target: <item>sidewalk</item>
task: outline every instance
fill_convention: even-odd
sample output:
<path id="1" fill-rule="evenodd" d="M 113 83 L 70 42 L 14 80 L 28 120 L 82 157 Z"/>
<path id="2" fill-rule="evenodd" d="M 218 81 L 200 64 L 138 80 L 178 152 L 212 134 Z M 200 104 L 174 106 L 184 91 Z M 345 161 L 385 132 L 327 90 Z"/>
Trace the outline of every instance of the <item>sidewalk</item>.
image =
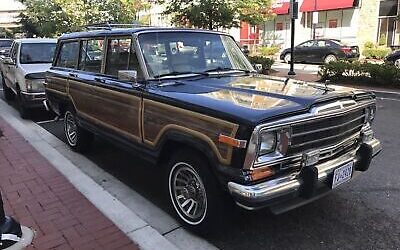
<path id="1" fill-rule="evenodd" d="M 34 243 L 27 249 L 139 249 L 136 245 L 91 203 L 61 174 L 19 134 L 2 118 L 0 117 L 0 139 L 0 189 L 3 195 L 6 215 L 12 216 L 22 224 L 31 228 L 35 231 Z"/>

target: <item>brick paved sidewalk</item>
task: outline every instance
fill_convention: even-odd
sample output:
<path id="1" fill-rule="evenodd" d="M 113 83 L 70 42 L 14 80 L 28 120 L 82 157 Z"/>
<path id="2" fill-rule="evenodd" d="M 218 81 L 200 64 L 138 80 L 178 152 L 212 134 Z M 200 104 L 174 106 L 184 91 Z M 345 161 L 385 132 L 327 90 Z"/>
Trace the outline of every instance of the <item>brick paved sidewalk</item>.
<path id="1" fill-rule="evenodd" d="M 33 229 L 36 233 L 32 245 L 27 248 L 30 249 L 139 249 L 134 243 L 94 206 L 62 175 L 16 131 L 0 117 L 0 137 L 0 189 L 3 195 L 4 206 L 6 214 L 12 216 L 22 224 Z"/>

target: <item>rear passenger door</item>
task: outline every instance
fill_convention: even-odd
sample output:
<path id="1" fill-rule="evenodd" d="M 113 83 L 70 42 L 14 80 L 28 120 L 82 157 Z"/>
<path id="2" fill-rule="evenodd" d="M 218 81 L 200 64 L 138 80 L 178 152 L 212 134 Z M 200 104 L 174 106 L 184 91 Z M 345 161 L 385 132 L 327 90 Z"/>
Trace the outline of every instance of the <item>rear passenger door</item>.
<path id="1" fill-rule="evenodd" d="M 96 84 L 95 91 L 97 107 L 93 110 L 93 116 L 99 124 L 107 128 L 110 132 L 115 133 L 131 141 L 142 142 L 141 135 L 140 112 L 141 108 L 143 77 L 136 54 L 131 37 L 110 37 L 105 40 L 105 49 L 104 72 L 99 76 L 95 78 Z M 118 79 L 118 71 L 136 70 L 138 82 L 127 81 Z"/>
<path id="2" fill-rule="evenodd" d="M 102 72 L 104 53 L 104 37 L 93 38 L 80 40 L 78 65 L 76 70 L 69 73 L 68 92 L 72 100 L 78 115 L 90 121 L 96 121 L 95 113 L 98 108 L 95 89 L 97 84 L 96 80 Z"/>

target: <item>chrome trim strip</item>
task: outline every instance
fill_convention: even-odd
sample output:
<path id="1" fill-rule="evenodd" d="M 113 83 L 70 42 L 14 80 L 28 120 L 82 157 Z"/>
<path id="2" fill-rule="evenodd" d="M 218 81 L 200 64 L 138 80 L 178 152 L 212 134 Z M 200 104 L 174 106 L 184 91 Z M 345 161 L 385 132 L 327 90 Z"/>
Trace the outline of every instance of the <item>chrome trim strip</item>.
<path id="1" fill-rule="evenodd" d="M 45 92 L 31 92 L 21 91 L 21 94 L 25 95 L 34 96 L 44 95 L 43 96 L 45 95 Z"/>
<path id="2" fill-rule="evenodd" d="M 315 140 L 293 145 L 291 145 L 291 148 L 296 148 L 304 146 L 310 144 L 327 140 L 337 137 L 339 137 L 348 133 L 353 130 L 357 129 L 361 129 L 364 124 L 359 124 L 358 126 L 354 127 L 353 128 L 349 130 L 332 136 L 324 137 L 320 139 Z"/>
<path id="3" fill-rule="evenodd" d="M 347 125 L 360 119 L 365 117 L 365 115 L 362 115 L 356 118 L 346 122 L 339 125 L 332 126 L 328 127 L 320 128 L 322 129 L 313 130 L 305 132 L 298 133 L 294 134 L 292 134 L 292 137 L 297 137 L 314 133 L 321 132 L 332 129 L 336 129 Z"/>
<path id="4" fill-rule="evenodd" d="M 228 189 L 232 196 L 236 197 L 249 202 L 267 202 L 271 199 L 286 195 L 292 194 L 297 195 L 296 193 L 302 184 L 302 180 L 298 176 L 299 172 L 278 178 L 253 185 L 244 185 L 233 182 L 228 182 Z M 356 162 L 356 156 L 357 148 L 345 154 L 332 160 L 323 163 L 315 166 L 318 170 L 318 181 L 323 182 L 327 177 L 331 173 L 338 167 L 352 161 Z M 373 155 L 376 155 L 381 149 L 380 141 L 375 138 L 367 143 L 373 150 Z M 241 206 L 251 209 L 253 207 L 245 206 Z"/>

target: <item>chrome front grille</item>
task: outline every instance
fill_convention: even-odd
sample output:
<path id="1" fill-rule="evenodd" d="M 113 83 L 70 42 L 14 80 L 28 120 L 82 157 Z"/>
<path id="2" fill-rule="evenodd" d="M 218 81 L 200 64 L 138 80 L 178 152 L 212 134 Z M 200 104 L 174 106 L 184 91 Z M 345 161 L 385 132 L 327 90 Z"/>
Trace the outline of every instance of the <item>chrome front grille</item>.
<path id="1" fill-rule="evenodd" d="M 289 155 L 303 152 L 311 149 L 327 147 L 331 145 L 337 144 L 347 139 L 357 133 L 360 132 L 365 120 L 365 109 L 358 109 L 347 113 L 333 117 L 317 119 L 317 120 L 306 121 L 299 124 L 293 124 L 292 127 L 291 144 L 287 153 Z"/>

